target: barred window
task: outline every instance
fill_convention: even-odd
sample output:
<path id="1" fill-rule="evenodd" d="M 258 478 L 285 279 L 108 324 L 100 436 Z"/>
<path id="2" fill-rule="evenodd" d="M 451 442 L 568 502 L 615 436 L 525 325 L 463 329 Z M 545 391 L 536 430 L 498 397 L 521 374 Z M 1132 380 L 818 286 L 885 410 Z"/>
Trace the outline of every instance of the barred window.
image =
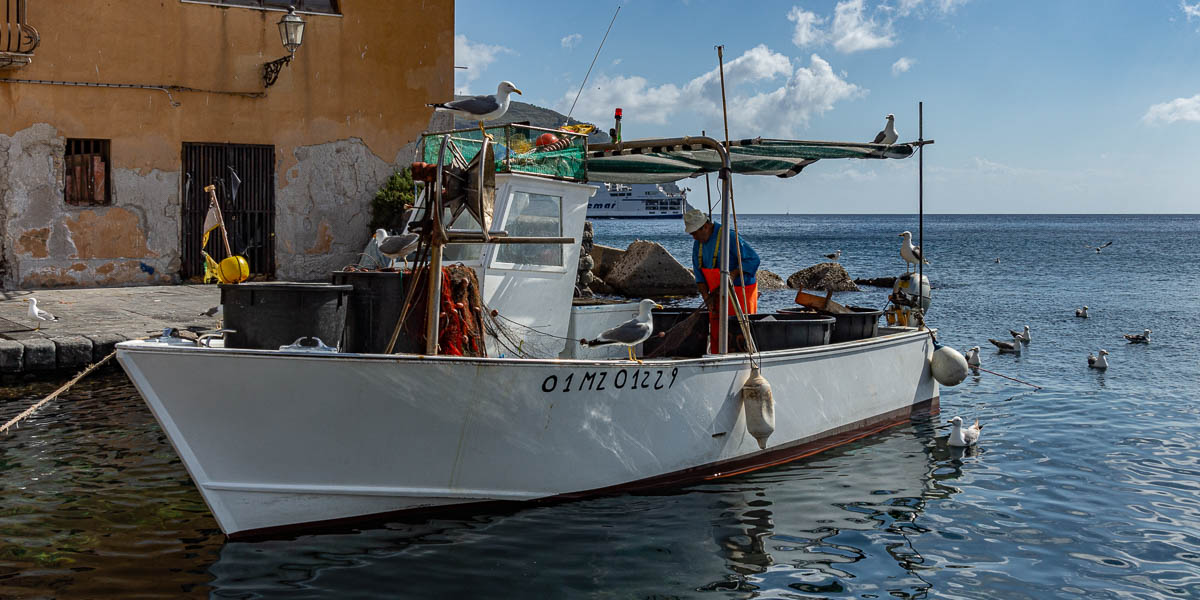
<path id="1" fill-rule="evenodd" d="M 83 206 L 111 205 L 110 182 L 110 140 L 102 139 L 68 139 L 64 156 L 65 176 L 64 198 L 67 204 Z"/>
<path id="2" fill-rule="evenodd" d="M 332 14 L 340 14 L 337 0 L 184 0 L 195 2 L 223 5 L 259 8 L 274 8 L 287 10 L 290 6 L 294 6 L 297 11 Z"/>

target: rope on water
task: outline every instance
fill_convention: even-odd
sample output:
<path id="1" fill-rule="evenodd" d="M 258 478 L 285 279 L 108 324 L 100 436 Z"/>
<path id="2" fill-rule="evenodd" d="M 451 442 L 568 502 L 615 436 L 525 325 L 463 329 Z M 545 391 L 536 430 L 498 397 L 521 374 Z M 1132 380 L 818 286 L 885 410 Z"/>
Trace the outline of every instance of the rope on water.
<path id="1" fill-rule="evenodd" d="M 0 427 L 0 433 L 7 433 L 10 427 L 14 427 L 21 421 L 29 416 L 47 403 L 55 399 L 83 378 L 103 365 L 115 355 L 115 350 L 99 361 L 91 365 L 53 392 L 18 415 Z"/>
<path id="2" fill-rule="evenodd" d="M 972 366 L 971 369 L 973 369 L 989 373 L 995 375 L 1027 385 L 1028 385 L 1037 389 L 1043 389 L 1042 387 L 1019 379 L 1001 374 L 993 371 L 988 370 L 978 366 Z"/>

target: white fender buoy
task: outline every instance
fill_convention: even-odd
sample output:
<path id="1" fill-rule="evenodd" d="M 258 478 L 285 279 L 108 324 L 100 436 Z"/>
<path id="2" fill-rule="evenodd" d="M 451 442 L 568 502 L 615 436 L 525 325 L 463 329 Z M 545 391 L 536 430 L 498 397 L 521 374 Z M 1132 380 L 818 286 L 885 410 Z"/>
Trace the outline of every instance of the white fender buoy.
<path id="1" fill-rule="evenodd" d="M 740 396 L 743 403 L 746 420 L 747 431 L 756 439 L 761 449 L 765 449 L 769 437 L 775 430 L 774 402 L 770 384 L 761 374 L 758 367 L 753 367 L 750 376 L 740 390 Z"/>
<path id="2" fill-rule="evenodd" d="M 941 346 L 934 351 L 930 364 L 931 371 L 934 378 L 939 384 L 951 387 L 961 383 L 968 375 L 969 367 L 965 358 L 956 350 L 948 346 Z"/>

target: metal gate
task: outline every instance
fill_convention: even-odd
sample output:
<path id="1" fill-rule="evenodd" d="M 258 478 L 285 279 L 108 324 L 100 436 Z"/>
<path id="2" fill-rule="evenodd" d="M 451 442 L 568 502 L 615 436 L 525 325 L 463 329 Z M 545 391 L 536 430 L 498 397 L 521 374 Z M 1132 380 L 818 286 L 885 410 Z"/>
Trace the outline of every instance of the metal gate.
<path id="1" fill-rule="evenodd" d="M 275 154 L 273 145 L 257 145 L 206 143 L 185 143 L 182 151 L 184 196 L 182 219 L 182 258 L 181 275 L 184 280 L 204 275 L 204 262 L 201 252 L 202 227 L 210 202 L 204 187 L 215 184 L 233 252 L 247 259 L 252 274 L 273 275 L 275 271 Z M 227 256 L 218 231 L 214 231 L 205 250 L 218 261 Z"/>

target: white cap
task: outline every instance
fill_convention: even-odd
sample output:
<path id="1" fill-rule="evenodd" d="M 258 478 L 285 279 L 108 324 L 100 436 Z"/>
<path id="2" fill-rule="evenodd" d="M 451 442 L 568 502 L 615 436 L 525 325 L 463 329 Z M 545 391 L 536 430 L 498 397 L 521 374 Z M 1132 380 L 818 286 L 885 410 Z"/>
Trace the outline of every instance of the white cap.
<path id="1" fill-rule="evenodd" d="M 708 222 L 708 219 L 704 212 L 697 209 L 690 209 L 684 213 L 683 218 L 685 231 L 690 234 L 698 230 Z"/>

